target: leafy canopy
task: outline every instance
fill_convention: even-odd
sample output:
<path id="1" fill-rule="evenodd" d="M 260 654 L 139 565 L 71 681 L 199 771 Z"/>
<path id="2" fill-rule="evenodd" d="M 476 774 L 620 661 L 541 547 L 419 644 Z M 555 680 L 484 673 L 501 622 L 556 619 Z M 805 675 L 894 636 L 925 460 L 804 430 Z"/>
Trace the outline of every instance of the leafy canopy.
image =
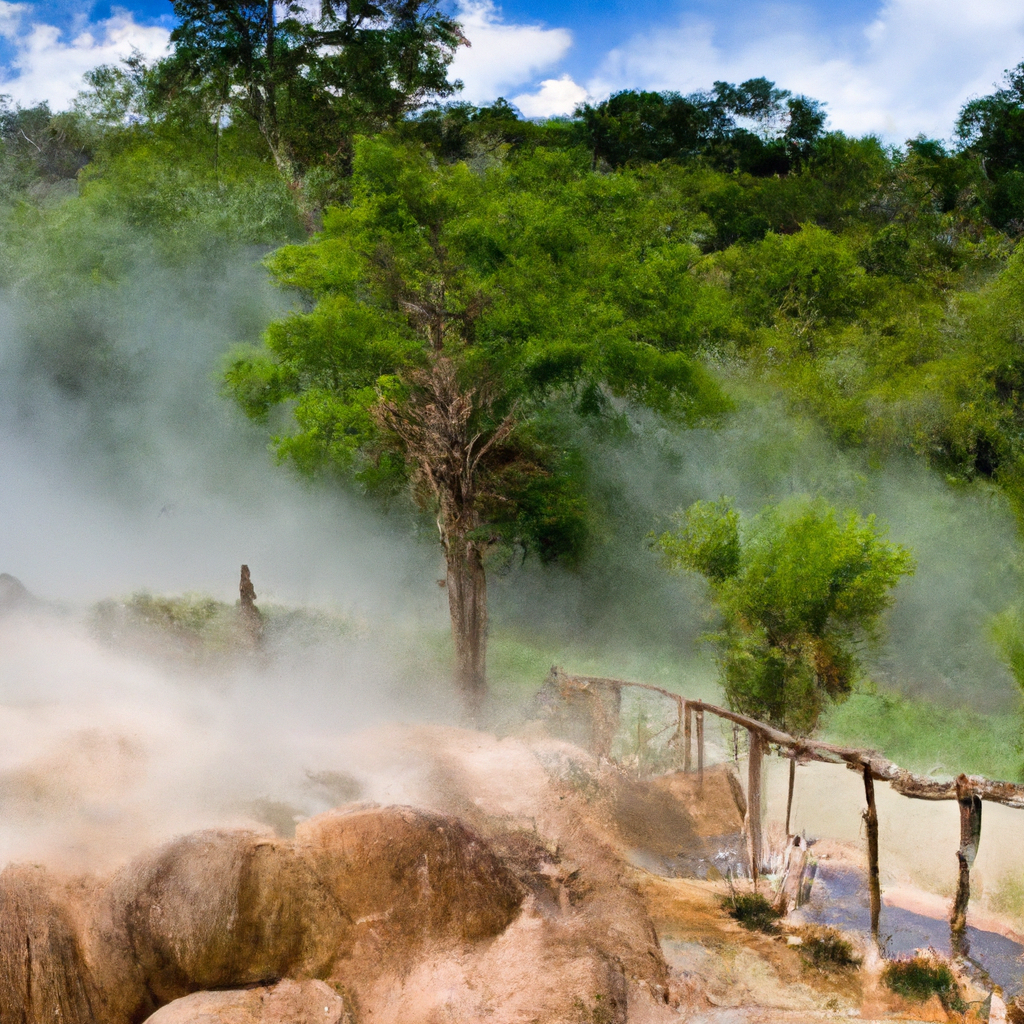
<path id="1" fill-rule="evenodd" d="M 871 517 L 864 519 L 851 512 L 844 517 L 822 500 L 801 500 L 767 507 L 751 519 L 743 519 L 727 499 L 717 502 L 698 502 L 677 515 L 677 530 L 659 536 L 656 543 L 668 569 L 701 573 L 709 582 L 713 599 L 722 614 L 723 627 L 715 637 L 724 688 L 731 707 L 796 733 L 812 732 L 827 701 L 842 701 L 850 693 L 859 666 L 854 645 L 863 637 L 874 637 L 880 613 L 892 603 L 892 588 L 915 568 L 909 550 L 886 541 Z"/>
<path id="2" fill-rule="evenodd" d="M 440 11 L 435 0 L 326 0 L 313 6 L 292 0 L 172 0 L 178 23 L 171 36 L 175 51 L 156 68 L 156 90 L 168 104 L 187 96 L 200 103 L 217 124 L 226 115 L 251 120 L 258 128 L 282 173 L 292 175 L 295 163 L 302 167 L 331 160 L 347 148 L 353 130 L 378 130 L 431 97 L 450 95 L 457 86 L 447 80 L 447 70 L 458 45 L 465 41 L 455 20 Z"/>
<path id="3" fill-rule="evenodd" d="M 405 480 L 424 482 L 396 420 L 424 402 L 424 375 L 444 365 L 454 387 L 471 402 L 473 428 L 481 438 L 502 434 L 476 501 L 476 513 L 486 527 L 551 557 L 572 554 L 584 535 L 585 511 L 574 447 L 559 409 L 583 415 L 618 415 L 622 402 L 636 402 L 684 423 L 724 408 L 724 397 L 695 357 L 721 296 L 690 272 L 701 257 L 682 213 L 663 204 L 657 185 L 639 176 L 596 177 L 572 155 L 541 150 L 476 174 L 464 164 L 437 167 L 419 150 L 376 139 L 357 145 L 351 204 L 327 212 L 323 232 L 307 245 L 285 247 L 267 261 L 278 281 L 305 294 L 308 308 L 270 326 L 262 349 L 236 353 L 225 376 L 228 390 L 251 416 L 265 419 L 279 403 L 290 403 L 294 428 L 280 431 L 273 442 L 280 457 L 311 473 L 325 469 L 348 473 L 366 488 L 394 492 Z M 415 491 L 423 506 L 432 504 L 427 488 Z"/>

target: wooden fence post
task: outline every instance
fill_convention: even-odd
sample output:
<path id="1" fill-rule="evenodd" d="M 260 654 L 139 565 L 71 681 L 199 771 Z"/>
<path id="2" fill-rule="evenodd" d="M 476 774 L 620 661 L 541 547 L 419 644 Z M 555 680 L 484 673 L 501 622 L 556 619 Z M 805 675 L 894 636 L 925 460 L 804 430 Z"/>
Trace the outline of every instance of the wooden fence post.
<path id="1" fill-rule="evenodd" d="M 702 795 L 703 791 L 704 771 L 704 713 L 702 704 L 698 703 L 696 715 L 698 778 L 698 794 Z"/>
<path id="2" fill-rule="evenodd" d="M 789 771 L 786 818 L 785 829 L 787 840 L 790 836 L 791 813 L 794 793 L 796 760 L 795 755 L 791 755 L 789 759 Z"/>
<path id="3" fill-rule="evenodd" d="M 761 816 L 762 761 L 763 747 L 761 734 L 754 730 L 749 730 L 748 790 L 747 795 L 747 828 L 748 848 L 751 870 L 751 876 L 756 885 L 759 875 L 762 853 Z"/>
<path id="4" fill-rule="evenodd" d="M 870 900 L 870 920 L 871 934 L 877 943 L 881 902 L 878 854 L 878 821 L 873 782 L 870 766 L 866 764 L 862 767 L 867 807 L 863 815 L 866 826 L 868 853 L 868 880 Z"/>
<path id="5" fill-rule="evenodd" d="M 684 740 L 684 771 L 688 773 L 691 769 L 692 725 L 692 710 L 690 702 L 686 701 L 684 705 L 685 709 Z"/>
<path id="6" fill-rule="evenodd" d="M 967 955 L 969 950 L 966 935 L 966 917 L 970 895 L 970 870 L 975 860 L 980 842 L 982 802 L 966 775 L 962 774 L 955 779 L 960 815 L 960 846 L 957 853 L 959 867 L 957 888 L 950 920 L 951 948 L 955 955 Z"/>

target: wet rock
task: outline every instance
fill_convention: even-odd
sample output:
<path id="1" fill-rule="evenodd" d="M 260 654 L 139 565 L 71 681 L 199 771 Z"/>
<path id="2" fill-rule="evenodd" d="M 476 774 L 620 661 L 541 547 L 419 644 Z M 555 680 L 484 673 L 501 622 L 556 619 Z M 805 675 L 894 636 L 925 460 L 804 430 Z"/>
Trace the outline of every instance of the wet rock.
<path id="1" fill-rule="evenodd" d="M 94 921 L 91 950 L 101 988 L 112 995 L 113 1006 L 132 1019 L 197 990 L 243 986 L 284 977 L 324 977 L 348 938 L 349 920 L 317 876 L 312 864 L 290 843 L 249 832 L 206 831 L 187 836 L 131 863 L 114 876 L 104 893 Z"/>
<path id="2" fill-rule="evenodd" d="M 405 807 L 358 807 L 329 812 L 302 823 L 296 828 L 296 844 L 305 850 L 327 890 L 355 924 L 382 933 L 384 943 L 409 948 L 424 939 L 474 940 L 498 935 L 515 917 L 525 892 L 484 839 L 455 818 Z"/>

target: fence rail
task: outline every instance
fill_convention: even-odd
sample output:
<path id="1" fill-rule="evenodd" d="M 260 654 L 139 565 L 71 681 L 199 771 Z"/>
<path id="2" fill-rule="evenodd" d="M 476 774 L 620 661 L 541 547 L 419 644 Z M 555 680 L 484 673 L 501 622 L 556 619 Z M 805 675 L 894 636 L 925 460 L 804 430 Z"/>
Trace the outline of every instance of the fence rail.
<path id="1" fill-rule="evenodd" d="M 751 874 L 756 882 L 762 860 L 761 812 L 762 800 L 762 759 L 774 747 L 791 761 L 786 820 L 788 834 L 796 764 L 811 761 L 843 765 L 862 774 L 867 807 L 863 813 L 867 835 L 868 873 L 872 933 L 877 939 L 881 901 L 878 855 L 878 818 L 874 792 L 874 781 L 887 782 L 894 791 L 909 798 L 935 801 L 957 800 L 960 812 L 959 878 L 950 921 L 953 951 L 966 953 L 966 914 L 970 891 L 970 874 L 980 842 L 982 800 L 1024 810 L 1024 785 L 962 774 L 948 781 L 908 772 L 874 750 L 845 747 L 792 735 L 756 719 L 704 701 L 690 699 L 666 689 L 649 684 L 612 678 L 575 675 L 553 666 L 546 684 L 564 697 L 570 693 L 590 698 L 600 710 L 601 726 L 594 729 L 596 752 L 609 757 L 611 738 L 616 730 L 623 688 L 635 688 L 659 694 L 677 704 L 677 725 L 669 743 L 684 742 L 684 771 L 691 771 L 692 719 L 696 721 L 698 792 L 702 791 L 704 756 L 703 718 L 706 712 L 747 730 L 749 738 L 747 808 L 744 822 Z"/>

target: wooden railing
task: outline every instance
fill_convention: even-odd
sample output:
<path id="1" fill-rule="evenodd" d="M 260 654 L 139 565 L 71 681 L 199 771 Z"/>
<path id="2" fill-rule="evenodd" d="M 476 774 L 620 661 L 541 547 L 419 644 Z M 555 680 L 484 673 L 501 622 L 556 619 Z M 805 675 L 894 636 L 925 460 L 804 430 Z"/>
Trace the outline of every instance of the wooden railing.
<path id="1" fill-rule="evenodd" d="M 868 878 L 872 934 L 877 937 L 881 900 L 878 859 L 878 819 L 873 782 L 887 782 L 895 792 L 910 798 L 929 800 L 958 800 L 960 812 L 959 878 L 950 923 L 954 951 L 966 951 L 966 913 L 970 892 L 970 874 L 980 842 L 982 800 L 1024 809 L 1024 785 L 961 774 L 952 780 L 938 780 L 907 771 L 873 750 L 843 747 L 804 737 L 795 737 L 768 724 L 714 704 L 688 698 L 650 684 L 610 678 L 573 675 L 554 666 L 546 685 L 592 696 L 601 702 L 605 716 L 610 703 L 601 694 L 615 694 L 613 706 L 617 716 L 623 687 L 656 692 L 677 705 L 677 728 L 668 743 L 684 743 L 684 771 L 691 771 L 693 734 L 691 719 L 696 721 L 698 792 L 703 791 L 704 741 L 704 716 L 707 712 L 746 730 L 749 738 L 747 808 L 744 822 L 751 875 L 756 880 L 763 858 L 762 821 L 762 758 L 773 747 L 790 761 L 786 824 L 788 834 L 796 764 L 812 761 L 844 765 L 862 775 L 867 806 L 863 813 L 867 836 Z M 610 757 L 610 741 L 618 722 L 605 724 L 606 749 L 595 751 Z"/>

